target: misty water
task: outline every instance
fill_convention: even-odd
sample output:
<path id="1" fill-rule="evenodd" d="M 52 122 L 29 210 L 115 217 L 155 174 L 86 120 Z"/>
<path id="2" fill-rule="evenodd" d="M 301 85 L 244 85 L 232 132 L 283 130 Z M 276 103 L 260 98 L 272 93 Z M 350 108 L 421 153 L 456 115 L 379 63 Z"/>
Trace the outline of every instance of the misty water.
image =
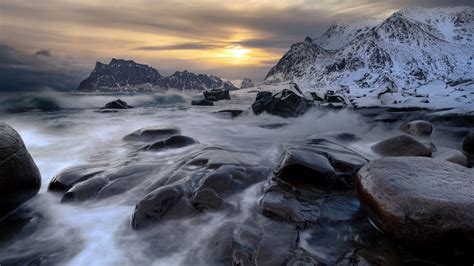
<path id="1" fill-rule="evenodd" d="M 230 221 L 238 224 L 259 214 L 255 210 L 267 181 L 255 184 L 232 198 L 232 204 L 238 207 L 238 214 L 229 217 L 218 212 L 205 214 L 197 218 L 179 220 L 158 225 L 145 231 L 134 231 L 130 225 L 136 203 L 145 195 L 139 188 L 106 199 L 81 203 L 60 203 L 61 197 L 47 191 L 49 181 L 64 168 L 90 162 L 117 162 L 125 160 L 130 152 L 138 147 L 122 142 L 123 136 L 144 127 L 160 125 L 180 127 L 182 134 L 193 138 L 200 144 L 182 148 L 140 154 L 138 160 L 142 163 L 160 164 L 163 171 L 181 158 L 206 146 L 215 146 L 255 155 L 263 164 L 274 168 L 279 161 L 279 145 L 311 136 L 330 136 L 338 132 L 351 132 L 360 138 L 345 145 L 370 159 L 374 157 L 369 148 L 373 143 L 398 134 L 401 121 L 390 122 L 374 121 L 378 111 L 371 110 L 369 114 L 349 109 L 338 110 L 315 108 L 301 117 L 286 119 L 265 114 L 256 117 L 249 108 L 255 98 L 255 94 L 233 94 L 231 101 L 219 101 L 214 107 L 196 107 L 189 104 L 195 95 L 168 94 L 144 95 L 83 94 L 48 92 L 27 95 L 5 94 L 0 96 L 0 121 L 9 124 L 19 132 L 41 172 L 42 178 L 42 187 L 39 194 L 20 209 L 18 213 L 0 222 L 0 265 L 6 264 L 129 265 L 209 265 L 206 242 L 221 226 Z M 329 226 L 323 233 L 315 229 L 300 230 L 299 235 L 299 246 L 323 262 L 331 264 L 346 250 L 371 241 L 375 243 L 388 241 L 365 219 L 357 224 L 339 224 Z M 435 125 L 437 129 L 429 141 L 451 148 L 459 149 L 465 126 L 440 122 Z M 111 113 L 96 112 L 104 104 L 118 98 L 137 108 Z M 239 109 L 247 111 L 235 118 L 215 112 L 224 109 Z M 359 202 L 352 197 L 342 211 L 352 215 L 351 209 L 360 209 Z M 153 180 L 140 180 L 146 184 Z"/>

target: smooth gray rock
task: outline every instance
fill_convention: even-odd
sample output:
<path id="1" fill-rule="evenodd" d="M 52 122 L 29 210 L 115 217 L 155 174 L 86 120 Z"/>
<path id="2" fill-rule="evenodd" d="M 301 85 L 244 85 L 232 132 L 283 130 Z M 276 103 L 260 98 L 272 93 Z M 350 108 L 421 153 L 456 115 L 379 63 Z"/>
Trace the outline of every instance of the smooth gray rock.
<path id="1" fill-rule="evenodd" d="M 418 156 L 431 157 L 432 153 L 431 149 L 422 143 L 418 141 L 412 137 L 407 135 L 400 135 L 385 140 L 378 143 L 371 147 L 373 151 L 383 156 Z"/>
<path id="2" fill-rule="evenodd" d="M 41 176 L 38 168 L 27 150 L 21 137 L 13 128 L 6 124 L 0 122 L 0 218 L 13 211 L 25 202 L 35 196 L 39 191 L 41 184 Z"/>
<path id="3" fill-rule="evenodd" d="M 360 199 L 366 207 L 372 219 L 379 228 L 393 236 L 411 242 L 429 246 L 436 243 L 453 243 L 457 244 L 467 242 L 473 243 L 474 239 L 474 180 L 474 170 L 446 161 L 421 157 L 391 157 L 372 161 L 357 173 L 357 191 Z"/>
<path id="4" fill-rule="evenodd" d="M 401 125 L 400 130 L 411 135 L 416 136 L 424 136 L 426 137 L 431 135 L 433 131 L 433 125 L 429 122 L 421 120 L 415 120 L 417 121 L 412 121 L 408 123 Z"/>

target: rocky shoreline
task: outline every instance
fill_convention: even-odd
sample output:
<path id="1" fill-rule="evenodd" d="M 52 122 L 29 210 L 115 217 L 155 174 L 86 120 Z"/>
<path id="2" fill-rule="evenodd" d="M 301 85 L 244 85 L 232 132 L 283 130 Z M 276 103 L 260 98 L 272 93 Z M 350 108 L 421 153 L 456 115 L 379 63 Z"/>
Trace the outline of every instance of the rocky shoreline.
<path id="1" fill-rule="evenodd" d="M 355 150 L 350 144 L 360 138 L 350 132 L 330 132 L 324 135 L 288 140 L 281 145 L 277 162 L 268 163 L 261 155 L 225 146 L 202 144 L 199 139 L 183 135 L 179 127 L 153 126 L 126 133 L 122 140 L 124 153 L 115 161 L 99 160 L 65 169 L 52 178 L 47 191 L 64 204 L 95 204 L 120 200 L 136 207 L 130 215 L 130 223 L 122 229 L 123 234 L 137 234 L 138 239 L 125 241 L 124 245 L 133 245 L 137 240 L 147 245 L 146 255 L 152 260 L 166 255 L 166 251 L 180 246 L 176 238 L 180 231 L 189 233 L 194 228 L 218 218 L 221 222 L 200 243 L 193 257 L 207 260 L 192 261 L 188 257 L 182 264 L 236 265 L 394 265 L 423 263 L 427 265 L 450 264 L 472 264 L 474 260 L 471 252 L 474 241 L 474 218 L 470 210 L 474 209 L 474 171 L 471 167 L 473 162 L 473 133 L 463 129 L 455 134 L 462 134 L 464 141 L 458 145 L 464 150 L 454 150 L 430 141 L 430 135 L 443 127 L 437 127 L 440 117 L 430 117 L 427 112 L 394 112 L 367 109 L 359 110 L 366 118 L 379 123 L 391 123 L 403 121 L 399 134 L 369 145 L 365 151 Z M 255 113 L 265 112 L 285 117 L 300 116 L 310 105 L 291 90 L 275 95 L 260 93 L 252 108 Z M 41 230 L 30 222 L 37 214 L 26 206 L 0 220 L 0 245 L 5 237 L 5 232 L 16 226 L 13 221 L 24 221 L 13 233 Z M 17 147 L 9 140 L 1 138 L 2 160 L 0 190 L 10 178 L 23 185 L 12 189 L 16 192 L 30 191 L 30 183 L 8 172 L 4 162 L 12 158 L 3 150 L 24 148 L 20 136 L 14 135 Z M 59 263 L 68 259 L 57 255 L 58 250 L 45 249 L 41 252 L 1 262 L 6 264 L 23 263 Z M 23 171 L 27 163 L 37 179 L 39 175 L 29 155 L 24 155 L 16 165 Z M 155 158 L 156 153 L 178 150 L 181 155 L 164 160 Z M 16 209 L 38 192 L 39 187 L 35 185 L 35 192 L 16 202 L 8 210 Z M 335 242 L 338 249 L 320 253 L 315 247 L 326 249 Z M 257 202 L 247 202 L 248 192 L 259 197 Z M 238 117 L 241 110 L 222 110 Z M 448 118 L 440 124 L 457 123 Z M 12 132 L 10 127 L 2 124 L 2 130 Z M 129 108 L 126 102 L 119 101 L 121 107 Z M 0 193 L 0 199 L 5 203 L 4 194 Z"/>

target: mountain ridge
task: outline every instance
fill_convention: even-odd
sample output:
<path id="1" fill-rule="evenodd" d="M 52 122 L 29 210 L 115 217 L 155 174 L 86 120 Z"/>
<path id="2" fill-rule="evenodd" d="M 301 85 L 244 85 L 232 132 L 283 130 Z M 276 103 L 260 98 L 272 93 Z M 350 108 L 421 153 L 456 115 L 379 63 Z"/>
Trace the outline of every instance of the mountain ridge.
<path id="1" fill-rule="evenodd" d="M 464 89 L 466 84 L 461 88 L 448 85 L 457 80 L 471 80 L 466 94 L 471 104 L 474 97 L 470 93 L 474 76 L 473 58 L 474 52 L 474 8 L 470 7 L 428 9 L 424 8 L 403 9 L 392 14 L 386 18 L 368 20 L 366 24 L 359 22 L 352 25 L 348 23 L 333 24 L 325 33 L 316 38 L 307 37 L 304 41 L 292 45 L 288 51 L 270 71 L 265 79 L 265 83 L 294 82 L 305 91 L 323 92 L 330 90 L 343 94 L 354 102 L 362 103 L 357 99 L 367 97 L 376 99 L 370 104 L 379 105 L 404 103 L 414 97 L 422 97 L 417 93 L 417 89 L 433 82 L 441 81 L 446 84 L 445 94 Z M 382 101 L 379 96 L 387 91 L 389 87 L 390 97 Z"/>
<path id="2" fill-rule="evenodd" d="M 79 91 L 122 92 L 156 92 L 172 90 L 189 91 L 200 91 L 216 89 L 220 89 L 233 90 L 237 89 L 233 84 L 218 77 L 211 75 L 193 73 L 186 70 L 182 71 L 177 71 L 173 74 L 169 76 L 164 76 L 151 66 L 137 63 L 133 60 L 129 60 L 112 58 L 108 65 L 97 61 L 93 70 L 89 76 L 81 82 L 78 89 Z"/>

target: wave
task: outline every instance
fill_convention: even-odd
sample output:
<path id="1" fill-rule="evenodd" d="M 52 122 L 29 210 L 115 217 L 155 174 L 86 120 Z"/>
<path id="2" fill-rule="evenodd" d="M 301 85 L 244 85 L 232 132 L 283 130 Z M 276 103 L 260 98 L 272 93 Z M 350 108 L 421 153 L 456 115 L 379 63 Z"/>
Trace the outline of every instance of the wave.
<path id="1" fill-rule="evenodd" d="M 189 102 L 189 95 L 177 93 L 147 94 L 101 93 L 92 94 L 50 91 L 44 91 L 40 92 L 20 93 L 0 93 L 0 112 L 15 113 L 39 111 L 42 112 L 52 112 L 67 109 L 95 109 L 103 107 L 106 103 L 117 99 L 121 99 L 125 101 L 130 105 L 137 107 L 164 107 L 182 104 Z"/>

